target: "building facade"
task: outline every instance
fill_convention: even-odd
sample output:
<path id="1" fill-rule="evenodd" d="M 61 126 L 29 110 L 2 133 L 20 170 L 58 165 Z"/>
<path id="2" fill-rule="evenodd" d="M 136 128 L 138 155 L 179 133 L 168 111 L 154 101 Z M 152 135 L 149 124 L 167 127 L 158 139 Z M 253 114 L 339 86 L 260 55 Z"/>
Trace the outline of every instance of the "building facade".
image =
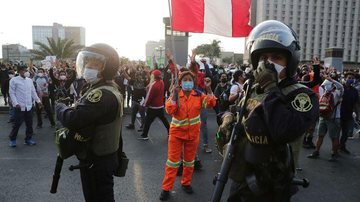
<path id="1" fill-rule="evenodd" d="M 158 41 L 148 41 L 146 44 L 146 51 L 145 49 L 146 57 L 146 62 L 148 66 L 153 67 L 153 59 L 155 58 L 157 63 L 160 65 L 164 65 L 165 63 L 165 40 L 162 40 Z"/>
<path id="2" fill-rule="evenodd" d="M 5 44 L 7 45 L 2 45 L 2 55 L 3 61 L 15 63 L 19 63 L 22 62 L 27 63 L 30 59 L 31 55 L 29 51 L 26 47 L 19 44 Z"/>
<path id="3" fill-rule="evenodd" d="M 53 23 L 53 26 L 32 26 L 32 33 L 33 49 L 38 49 L 38 46 L 34 44 L 36 43 L 34 42 L 40 42 L 45 44 L 48 45 L 47 37 L 48 38 L 53 38 L 56 42 L 59 38 L 62 39 L 66 39 L 73 40 L 76 45 L 81 45 L 85 46 L 85 29 L 82 27 L 66 27 L 62 25 L 57 23 Z"/>
<path id="4" fill-rule="evenodd" d="M 325 49 L 331 47 L 343 48 L 343 62 L 360 63 L 360 0 L 299 0 L 295 1 L 291 0 L 252 0 L 251 19 L 251 24 L 255 25 L 263 21 L 272 19 L 281 21 L 289 25 L 298 34 L 301 48 L 301 61 L 311 61 L 313 56 L 319 56 L 322 60 L 325 56 Z"/>

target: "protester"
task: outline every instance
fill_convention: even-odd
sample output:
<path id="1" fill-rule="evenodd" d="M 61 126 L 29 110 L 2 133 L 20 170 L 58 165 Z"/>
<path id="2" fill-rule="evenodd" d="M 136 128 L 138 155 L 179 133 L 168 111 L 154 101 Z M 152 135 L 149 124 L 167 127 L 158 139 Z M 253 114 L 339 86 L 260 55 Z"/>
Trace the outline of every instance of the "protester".
<path id="1" fill-rule="evenodd" d="M 137 138 L 143 140 L 147 140 L 149 139 L 148 134 L 148 132 L 152 123 L 157 116 L 160 120 L 161 120 L 165 127 L 168 132 L 169 130 L 169 124 L 165 116 L 164 115 L 164 101 L 163 96 L 164 88 L 164 84 L 161 78 L 161 71 L 159 70 L 154 70 L 152 73 L 154 80 L 149 86 L 149 90 L 148 91 L 144 102 L 144 106 L 147 107 L 144 126 L 143 132 L 140 138 Z"/>
<path id="2" fill-rule="evenodd" d="M 19 76 L 15 77 L 10 80 L 10 95 L 12 104 L 15 108 L 14 117 L 14 124 L 9 136 L 10 140 L 9 147 L 16 147 L 16 140 L 19 128 L 25 120 L 26 127 L 26 131 L 25 144 L 31 146 L 37 144 L 32 138 L 33 134 L 33 130 L 32 111 L 33 100 L 35 100 L 37 104 L 41 107 L 41 101 L 37 94 L 32 80 L 29 78 L 30 74 L 27 69 L 27 66 L 21 65 L 23 66 L 18 66 L 17 72 L 19 73 Z"/>
<path id="3" fill-rule="evenodd" d="M 177 170 L 181 163 L 180 158 L 183 151 L 183 173 L 181 183 L 184 191 L 189 194 L 193 193 L 193 190 L 191 186 L 192 172 L 193 174 L 195 155 L 199 143 L 200 133 L 199 135 L 200 127 L 200 112 L 201 108 L 209 108 L 215 106 L 216 100 L 212 93 L 210 81 L 205 83 L 205 88 L 208 93 L 207 95 L 197 90 L 194 90 L 194 84 L 195 76 L 189 71 L 183 71 L 179 78 L 181 89 L 175 84 L 172 91 L 172 95 L 166 103 L 166 112 L 173 116 L 170 128 L 168 146 L 168 158 L 165 170 L 165 176 L 163 181 L 162 190 L 160 197 L 162 201 L 167 200 L 170 196 L 170 192 L 176 179 Z"/>

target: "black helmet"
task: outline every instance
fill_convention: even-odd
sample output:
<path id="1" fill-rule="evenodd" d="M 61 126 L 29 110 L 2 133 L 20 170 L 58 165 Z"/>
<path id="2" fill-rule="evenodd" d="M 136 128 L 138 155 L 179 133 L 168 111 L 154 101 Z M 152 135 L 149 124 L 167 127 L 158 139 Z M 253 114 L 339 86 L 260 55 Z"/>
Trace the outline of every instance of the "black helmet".
<path id="1" fill-rule="evenodd" d="M 119 61 L 119 57 L 115 49 L 110 46 L 106 44 L 100 43 L 98 43 L 82 49 L 79 53 L 77 57 L 76 66 L 77 72 L 80 77 L 83 76 L 84 71 L 86 63 L 90 60 L 95 60 L 98 64 L 103 65 L 103 70 L 100 72 L 102 76 L 105 80 L 111 80 L 115 76 L 120 64 Z"/>
<path id="2" fill-rule="evenodd" d="M 296 74 L 296 70 L 298 66 L 299 61 L 300 47 L 297 35 L 289 26 L 279 21 L 273 20 L 269 20 L 262 22 L 253 28 L 248 38 L 247 46 L 252 64 L 254 69 L 257 68 L 259 60 L 261 53 L 266 52 L 272 52 L 277 51 L 285 53 L 287 56 L 287 67 L 286 69 L 288 77 L 292 77 Z"/>

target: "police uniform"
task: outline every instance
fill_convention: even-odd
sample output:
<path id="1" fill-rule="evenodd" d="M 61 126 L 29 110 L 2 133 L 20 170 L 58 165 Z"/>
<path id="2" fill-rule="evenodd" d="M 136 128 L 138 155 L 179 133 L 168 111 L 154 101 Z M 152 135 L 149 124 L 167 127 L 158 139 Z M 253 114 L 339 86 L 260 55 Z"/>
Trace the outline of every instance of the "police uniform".
<path id="1" fill-rule="evenodd" d="M 304 133 L 316 120 L 318 116 L 319 104 L 316 94 L 310 89 L 300 84 L 294 79 L 299 61 L 300 48 L 297 36 L 290 27 L 281 22 L 273 20 L 268 20 L 257 25 L 250 34 L 248 40 L 248 49 L 250 53 L 251 63 L 254 68 L 254 79 L 256 84 L 252 87 L 249 98 L 246 103 L 246 111 L 242 120 L 240 129 L 241 137 L 237 144 L 235 156 L 230 171 L 229 176 L 233 181 L 228 201 L 255 202 L 281 202 L 290 201 L 290 197 L 298 190 L 292 183 L 295 172 L 292 150 L 289 144 L 299 139 Z"/>
<path id="2" fill-rule="evenodd" d="M 84 96 L 81 98 L 74 108 L 67 107 L 65 104 L 59 103 L 56 106 L 57 118 L 64 126 L 75 133 L 74 139 L 81 142 L 86 142 L 84 150 L 76 153 L 81 165 L 88 165 L 80 169 L 83 190 L 86 201 L 114 201 L 113 188 L 113 174 L 118 165 L 117 151 L 119 147 L 119 141 L 121 133 L 122 97 L 118 89 L 114 86 L 104 81 L 100 81 L 85 92 Z"/>
<path id="3" fill-rule="evenodd" d="M 235 156 L 229 176 L 234 182 L 232 186 L 230 196 L 228 201 L 276 201 L 288 199 L 296 190 L 290 185 L 293 174 L 293 170 L 292 165 L 286 165 L 286 161 L 290 160 L 291 156 L 287 156 L 288 149 L 286 143 L 293 141 L 300 137 L 309 125 L 315 121 L 318 113 L 318 103 L 316 95 L 313 91 L 291 79 L 287 79 L 282 82 L 280 86 L 267 93 L 263 93 L 261 89 L 256 85 L 252 90 L 252 94 L 247 103 L 247 113 L 243 120 L 243 134 L 242 138 L 239 142 L 237 152 Z M 267 164 L 274 169 L 280 169 L 271 174 L 276 175 L 277 181 L 273 182 L 278 185 L 284 185 L 277 188 L 268 184 L 265 178 L 263 182 L 259 178 L 259 193 L 255 193 L 249 186 L 251 177 L 264 178 L 261 176 L 263 171 L 258 164 Z M 275 176 L 270 176 L 271 180 L 275 180 Z"/>

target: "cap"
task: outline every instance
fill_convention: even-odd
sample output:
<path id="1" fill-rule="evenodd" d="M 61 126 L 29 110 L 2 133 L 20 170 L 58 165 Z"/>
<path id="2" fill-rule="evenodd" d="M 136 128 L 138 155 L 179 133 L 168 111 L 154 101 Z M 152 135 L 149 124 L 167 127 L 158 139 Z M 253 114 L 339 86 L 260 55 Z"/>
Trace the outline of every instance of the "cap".
<path id="1" fill-rule="evenodd" d="M 155 70 L 151 73 L 155 76 L 153 77 L 160 77 L 161 75 L 161 71 L 159 70 Z"/>

